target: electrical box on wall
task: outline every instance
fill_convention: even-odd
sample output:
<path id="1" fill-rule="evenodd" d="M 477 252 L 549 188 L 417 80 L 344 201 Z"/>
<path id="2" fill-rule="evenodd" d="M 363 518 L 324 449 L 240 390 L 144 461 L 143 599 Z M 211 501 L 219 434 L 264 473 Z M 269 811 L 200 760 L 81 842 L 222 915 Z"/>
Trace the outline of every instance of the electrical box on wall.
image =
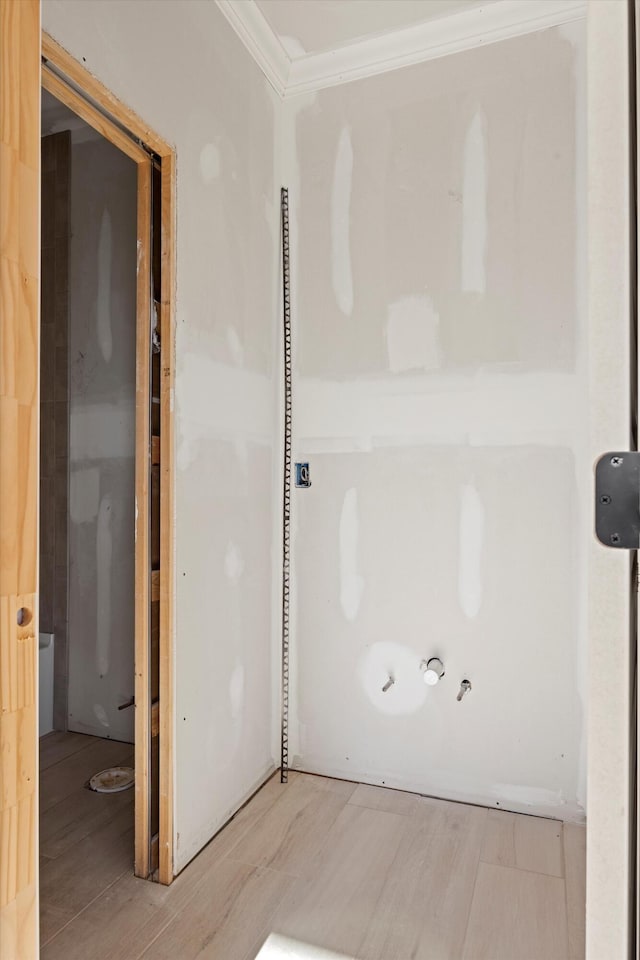
<path id="1" fill-rule="evenodd" d="M 295 483 L 296 487 L 307 488 L 311 486 L 309 463 L 297 462 L 295 464 Z"/>

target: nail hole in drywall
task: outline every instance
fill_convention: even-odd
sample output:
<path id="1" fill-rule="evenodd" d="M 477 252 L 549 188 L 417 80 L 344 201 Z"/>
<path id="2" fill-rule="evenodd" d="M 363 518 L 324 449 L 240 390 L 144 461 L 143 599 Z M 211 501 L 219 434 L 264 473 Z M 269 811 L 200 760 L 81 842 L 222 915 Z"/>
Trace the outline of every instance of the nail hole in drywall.
<path id="1" fill-rule="evenodd" d="M 17 612 L 17 622 L 18 626 L 27 626 L 31 622 L 32 616 L 31 612 L 25 607 L 20 607 Z"/>

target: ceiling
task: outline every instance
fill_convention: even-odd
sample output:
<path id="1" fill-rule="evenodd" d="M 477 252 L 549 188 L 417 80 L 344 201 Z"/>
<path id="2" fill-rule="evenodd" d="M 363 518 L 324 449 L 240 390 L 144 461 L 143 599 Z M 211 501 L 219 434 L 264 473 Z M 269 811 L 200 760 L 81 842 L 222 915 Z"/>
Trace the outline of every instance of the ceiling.
<path id="1" fill-rule="evenodd" d="M 294 60 L 307 54 L 319 53 L 351 43 L 421 24 L 488 4 L 495 0 L 254 0 L 289 57 Z"/>

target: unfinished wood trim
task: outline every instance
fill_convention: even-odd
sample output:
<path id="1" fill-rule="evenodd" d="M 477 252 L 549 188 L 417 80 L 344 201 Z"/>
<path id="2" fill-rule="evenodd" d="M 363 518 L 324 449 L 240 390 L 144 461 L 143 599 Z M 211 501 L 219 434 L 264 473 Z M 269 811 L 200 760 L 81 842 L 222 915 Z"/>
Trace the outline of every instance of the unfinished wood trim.
<path id="1" fill-rule="evenodd" d="M 157 701 L 151 705 L 151 735 L 153 739 L 158 736 L 160 731 L 160 717 L 159 702 Z"/>
<path id="2" fill-rule="evenodd" d="M 174 604 L 175 586 L 174 563 L 174 417 L 175 325 L 175 280 L 176 276 L 175 239 L 176 207 L 175 176 L 175 154 L 171 152 L 163 157 L 161 168 L 161 302 L 160 307 L 161 359 L 160 520 L 161 537 L 160 550 L 160 635 L 159 643 L 160 699 L 160 764 L 159 881 L 168 885 L 173 878 L 174 667 Z"/>
<path id="3" fill-rule="evenodd" d="M 99 111 L 56 75 L 44 64 L 42 70 L 42 87 L 54 96 L 106 139 L 137 163 L 147 160 L 148 156 L 144 150 Z"/>
<path id="4" fill-rule="evenodd" d="M 150 375 L 151 325 L 150 321 L 151 257 L 151 161 L 146 159 L 138 164 L 138 198 L 137 221 L 138 242 L 136 350 L 135 528 L 135 798 L 135 876 L 146 878 L 149 874 L 150 808 L 150 541 L 149 517 L 150 511 Z"/>
<path id="5" fill-rule="evenodd" d="M 152 570 L 151 575 L 151 603 L 159 601 L 160 597 L 160 570 Z"/>
<path id="6" fill-rule="evenodd" d="M 38 859 L 37 855 L 38 779 L 37 695 L 38 619 L 36 590 L 38 565 L 37 520 L 39 477 L 39 333 L 40 57 L 40 0 L 0 0 L 0 443 L 0 459 L 0 960 L 33 960 L 38 954 Z M 18 610 L 25 609 L 22 625 L 18 624 Z"/>
<path id="7" fill-rule="evenodd" d="M 136 113 L 124 104 L 47 34 L 43 32 L 41 49 L 43 57 L 77 88 L 76 94 L 80 102 L 84 94 L 161 158 L 162 205 L 161 210 L 162 254 L 162 283 L 160 313 L 162 344 L 161 405 L 161 515 L 160 548 L 162 571 L 160 575 L 160 701 L 157 708 L 160 737 L 159 779 L 160 783 L 160 816 L 159 825 L 160 863 L 158 879 L 167 885 L 173 878 L 173 780 L 174 706 L 173 683 L 174 607 L 174 457 L 173 408 L 175 307 L 174 294 L 175 289 L 176 175 L 175 153 L 171 145 L 147 126 Z M 149 736 L 150 709 L 143 711 L 136 707 L 136 741 Z M 147 775 L 145 779 L 149 790 L 149 754 L 141 758 Z M 138 714 L 146 715 L 146 729 L 138 731 Z M 145 822 L 136 820 L 136 836 Z M 149 707 L 149 692 L 140 690 Z M 148 802 L 146 802 L 146 830 L 148 834 Z M 146 859 L 148 864 L 148 835 L 145 843 Z M 136 666 L 136 685 L 140 684 Z M 147 590 L 152 589 L 147 578 Z M 53 74 L 45 68 L 48 77 Z M 150 449 L 145 446 L 147 458 Z"/>
<path id="8" fill-rule="evenodd" d="M 79 64 L 69 53 L 48 34 L 42 33 L 42 54 L 44 58 L 51 61 L 57 69 L 104 109 L 110 113 L 128 130 L 161 157 L 173 155 L 173 150 L 169 144 L 146 125 L 138 115 L 111 92 L 84 67 Z"/>

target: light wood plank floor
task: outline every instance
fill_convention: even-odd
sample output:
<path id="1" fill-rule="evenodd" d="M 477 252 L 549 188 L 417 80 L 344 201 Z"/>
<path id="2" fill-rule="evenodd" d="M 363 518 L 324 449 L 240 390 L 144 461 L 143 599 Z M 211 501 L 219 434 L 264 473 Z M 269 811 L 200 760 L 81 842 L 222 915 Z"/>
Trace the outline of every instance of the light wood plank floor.
<path id="1" fill-rule="evenodd" d="M 106 891 L 124 872 L 133 868 L 134 789 L 113 795 L 98 794 L 86 789 L 85 784 L 92 775 L 108 767 L 134 764 L 132 745 L 78 734 L 53 732 L 40 739 L 40 910 L 41 944 L 47 943 L 96 898 Z"/>
<path id="2" fill-rule="evenodd" d="M 64 772 L 71 768 L 79 786 L 103 762 L 88 764 L 93 747 L 57 736 L 42 750 L 50 791 L 56 802 L 45 801 L 42 874 L 43 960 L 308 960 L 584 960 L 585 831 L 583 827 L 425 798 L 390 790 L 294 773 L 286 786 L 274 776 L 167 889 L 132 877 L 131 809 L 123 802 L 99 809 L 78 796 Z M 97 741 L 95 751 L 104 750 L 104 741 Z M 127 762 L 122 756 L 107 763 Z"/>

